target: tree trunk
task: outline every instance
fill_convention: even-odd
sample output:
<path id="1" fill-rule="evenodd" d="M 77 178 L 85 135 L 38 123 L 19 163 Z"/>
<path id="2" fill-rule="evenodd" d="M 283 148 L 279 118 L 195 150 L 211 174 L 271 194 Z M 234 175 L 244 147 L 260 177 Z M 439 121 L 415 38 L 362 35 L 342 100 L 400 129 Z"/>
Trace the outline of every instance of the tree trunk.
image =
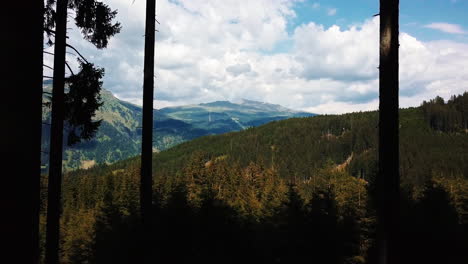
<path id="1" fill-rule="evenodd" d="M 154 81 L 154 68 L 155 24 L 155 11 L 156 5 L 155 0 L 147 0 L 146 13 L 145 40 L 144 71 L 143 96 L 143 110 L 142 133 L 142 145 L 141 168 L 140 199 L 141 212 L 143 231 L 142 247 L 143 251 L 144 263 L 148 263 L 151 259 L 150 254 L 151 227 L 152 199 L 152 161 L 153 115 Z"/>
<path id="2" fill-rule="evenodd" d="M 61 192 L 62 170 L 63 142 L 64 105 L 65 58 L 66 42 L 67 6 L 67 0 L 57 0 L 56 15 L 56 28 L 54 48 L 54 61 L 53 84 L 52 99 L 50 153 L 48 188 L 47 223 L 46 228 L 46 263 L 51 264 L 55 264 L 59 262 L 59 223 L 61 211 Z"/>
<path id="3" fill-rule="evenodd" d="M 3 4 L 2 20 L 4 27 L 4 34 L 2 60 L 7 67 L 4 67 L 2 93 L 4 99 L 0 105 L 2 116 L 2 129 L 0 139 L 0 154 L 2 158 L 2 181 L 1 204 L 2 218 L 5 222 L 2 229 L 2 239 L 6 242 L 2 252 L 2 260 L 12 259 L 16 263 L 38 263 L 39 247 L 38 247 L 40 175 L 42 111 L 43 37 L 43 1 L 31 1 L 26 4 L 22 1 L 8 1 Z"/>
<path id="4" fill-rule="evenodd" d="M 399 263 L 398 249 L 396 249 L 398 236 L 399 202 L 399 119 L 398 115 L 399 101 L 399 43 L 398 39 L 399 35 L 399 0 L 380 0 L 380 75 L 379 82 L 380 95 L 379 118 L 379 156 L 378 199 L 378 232 L 379 263 Z"/>

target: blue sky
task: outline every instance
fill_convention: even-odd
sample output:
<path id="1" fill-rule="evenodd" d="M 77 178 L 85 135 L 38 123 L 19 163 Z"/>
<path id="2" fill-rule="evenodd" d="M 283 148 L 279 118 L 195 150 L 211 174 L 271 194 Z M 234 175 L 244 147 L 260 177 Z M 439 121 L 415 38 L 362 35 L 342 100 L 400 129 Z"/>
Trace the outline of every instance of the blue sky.
<path id="1" fill-rule="evenodd" d="M 201 103 L 219 100 L 237 100 L 242 98 L 278 104 L 295 109 L 319 113 L 340 113 L 378 109 L 378 51 L 379 17 L 372 17 L 379 12 L 379 0 L 339 0 L 317 1 L 285 0 L 157 0 L 157 12 L 160 23 L 156 39 L 156 58 L 155 107 L 160 108 L 168 106 Z M 402 107 L 417 106 L 422 102 L 438 95 L 447 99 L 452 95 L 468 91 L 468 0 L 400 0 L 400 103 Z M 97 65 L 106 68 L 104 87 L 120 98 L 141 105 L 142 94 L 145 0 L 104 0 L 111 8 L 119 10 L 117 18 L 122 24 L 122 31 L 111 40 L 108 49 L 98 50 L 81 38 L 78 29 L 69 30 L 70 41 Z"/>
<path id="2" fill-rule="evenodd" d="M 436 30 L 425 28 L 422 26 L 436 22 L 441 22 L 459 25 L 468 32 L 468 0 L 400 0 L 400 30 L 411 34 L 424 41 L 439 39 L 449 39 L 468 40 L 464 37 L 445 33 Z M 362 23 L 363 20 L 369 19 L 375 14 L 379 13 L 379 0 L 356 0 L 352 1 L 340 0 L 329 0 L 325 1 L 306 1 L 299 3 L 293 8 L 298 16 L 290 21 L 292 22 L 288 27 L 288 32 L 292 32 L 297 25 L 318 21 L 322 24 L 327 27 L 334 25 L 345 27 L 351 24 Z M 332 9 L 336 9 L 336 14 L 328 13 Z"/>
<path id="3" fill-rule="evenodd" d="M 420 40 L 424 41 L 439 40 L 441 39 L 468 42 L 468 34 L 451 34 L 440 30 L 424 27 L 432 23 L 445 23 L 457 25 L 468 33 L 468 0 L 402 0 L 400 3 L 400 31 L 408 33 Z M 337 25 L 344 29 L 353 24 L 359 24 L 379 13 L 379 0 L 357 0 L 353 1 L 335 0 L 328 0 L 326 1 L 305 1 L 297 3 L 293 8 L 295 12 L 296 16 L 288 20 L 287 33 L 292 34 L 297 26 L 307 24 L 311 22 L 319 23 L 325 27 L 329 27 Z M 292 41 L 285 41 L 278 44 L 275 50 L 265 52 L 269 54 L 288 51 L 292 48 Z"/>

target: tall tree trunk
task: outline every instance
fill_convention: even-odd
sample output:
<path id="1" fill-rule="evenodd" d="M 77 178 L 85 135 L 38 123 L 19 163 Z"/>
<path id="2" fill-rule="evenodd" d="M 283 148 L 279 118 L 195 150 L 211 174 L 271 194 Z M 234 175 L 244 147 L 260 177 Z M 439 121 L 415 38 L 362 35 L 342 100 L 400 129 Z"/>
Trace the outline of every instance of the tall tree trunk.
<path id="1" fill-rule="evenodd" d="M 380 0 L 380 76 L 379 83 L 380 95 L 379 118 L 379 159 L 378 198 L 378 243 L 380 263 L 399 263 L 399 259 L 397 247 L 399 215 L 399 119 L 398 115 L 399 99 L 399 0 Z"/>
<path id="2" fill-rule="evenodd" d="M 146 13 L 145 42 L 144 69 L 143 100 L 142 142 L 141 170 L 140 201 L 143 232 L 143 252 L 145 263 L 149 263 L 150 257 L 151 221 L 152 201 L 152 157 L 153 111 L 154 85 L 154 68 L 155 24 L 155 12 L 156 4 L 155 0 L 147 0 Z"/>
<path id="3" fill-rule="evenodd" d="M 55 264 L 59 262 L 59 225 L 61 210 L 61 193 L 62 171 L 63 141 L 64 105 L 65 58 L 66 42 L 67 7 L 68 0 L 57 0 L 56 15 L 56 28 L 54 48 L 54 63 L 53 82 L 52 101 L 51 124 L 50 155 L 49 168 L 48 191 L 47 221 L 46 228 L 46 263 L 51 264 Z"/>
<path id="4" fill-rule="evenodd" d="M 7 242 L 2 248 L 2 260 L 12 259 L 16 263 L 38 263 L 39 248 L 38 244 L 40 176 L 42 109 L 43 20 L 44 18 L 43 1 L 31 1 L 26 4 L 22 1 L 6 1 L 3 6 L 2 19 L 5 38 L 2 42 L 4 51 L 1 56 L 5 67 L 2 89 L 4 99 L 0 105 L 2 116 L 2 126 L 0 140 L 0 154 L 2 158 L 2 176 L 1 208 L 2 218 L 5 222 L 2 226 L 2 239 Z"/>

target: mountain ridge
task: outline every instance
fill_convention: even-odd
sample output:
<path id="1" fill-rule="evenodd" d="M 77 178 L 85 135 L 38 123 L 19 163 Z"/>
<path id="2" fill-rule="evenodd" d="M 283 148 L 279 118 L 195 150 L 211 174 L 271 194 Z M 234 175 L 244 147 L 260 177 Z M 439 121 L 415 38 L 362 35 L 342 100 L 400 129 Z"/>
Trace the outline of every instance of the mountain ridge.
<path id="1" fill-rule="evenodd" d="M 271 121 L 280 120 L 293 117 L 300 117 L 313 116 L 314 114 L 292 110 L 276 105 L 249 100 L 251 106 L 224 101 L 219 101 L 197 104 L 168 107 L 154 110 L 154 125 L 153 147 L 156 152 L 170 148 L 178 144 L 203 136 L 219 134 L 247 129 L 249 127 L 261 125 Z M 101 126 L 93 139 L 87 142 L 80 143 L 72 147 L 64 146 L 64 165 L 67 170 L 81 168 L 87 168 L 91 164 L 108 164 L 140 154 L 141 144 L 141 130 L 142 108 L 135 104 L 119 99 L 109 90 L 101 89 L 101 97 L 103 104 L 97 112 L 95 118 L 102 121 Z M 43 168 L 47 166 L 48 162 L 47 152 L 49 143 L 49 138 L 50 108 L 45 108 L 43 116 L 44 121 L 42 147 L 44 153 L 42 159 Z M 44 82 L 44 90 L 50 92 L 52 82 Z M 49 97 L 44 95 L 44 102 L 50 101 Z"/>

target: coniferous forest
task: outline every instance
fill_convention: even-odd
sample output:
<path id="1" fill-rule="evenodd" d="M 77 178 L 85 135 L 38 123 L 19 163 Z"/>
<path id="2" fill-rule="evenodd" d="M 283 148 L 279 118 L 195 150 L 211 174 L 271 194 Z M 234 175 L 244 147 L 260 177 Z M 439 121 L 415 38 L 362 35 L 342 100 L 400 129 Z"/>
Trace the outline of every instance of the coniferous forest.
<path id="1" fill-rule="evenodd" d="M 204 137 L 179 145 L 154 156 L 153 215 L 152 251 L 154 262 L 189 263 L 195 262 L 218 263 L 236 263 L 247 260 L 262 263 L 298 263 L 311 260 L 321 263 L 375 263 L 376 215 L 375 201 L 376 193 L 375 183 L 378 171 L 377 150 L 377 112 L 362 112 L 342 115 L 327 115 L 278 121 L 244 131 Z M 400 109 L 401 237 L 401 250 L 405 257 L 403 263 L 464 263 L 468 257 L 468 177 L 468 162 L 466 125 L 468 92 L 445 101 L 438 98 L 424 103 L 418 108 Z M 139 257 L 139 219 L 139 157 L 107 165 L 98 166 L 88 170 L 79 170 L 64 174 L 61 257 L 66 263 L 130 263 Z M 42 176 L 42 186 L 46 186 L 47 176 Z M 434 124 L 444 124 L 445 130 Z M 44 207 L 40 218 L 44 220 Z M 44 187 L 41 197 L 46 197 Z"/>
<path id="2" fill-rule="evenodd" d="M 143 65 L 128 64 L 128 80 L 142 77 L 142 107 L 118 100 L 103 89 L 104 81 L 112 82 L 117 75 L 98 65 L 109 54 L 103 52 L 126 25 L 117 20 L 119 11 L 106 2 L 95 0 L 38 0 L 33 4 L 11 1 L 5 9 L 7 71 L 3 106 L 0 153 L 3 158 L 2 218 L 6 220 L 1 233 L 7 243 L 0 260 L 13 258 L 10 263 L 322 263 L 344 264 L 468 263 L 468 92 L 447 97 L 447 91 L 429 86 L 445 82 L 416 80 L 409 85 L 427 85 L 416 89 L 405 87 L 402 97 L 415 99 L 408 95 L 417 90 L 442 94 L 415 107 L 400 107 L 400 59 L 409 55 L 400 53 L 400 43 L 412 37 L 400 30 L 400 0 L 379 0 L 380 10 L 366 23 L 376 27 L 371 33 L 354 24 L 344 31 L 334 24 L 326 30 L 309 19 L 288 30 L 296 15 L 303 16 L 299 5 L 281 3 L 273 12 L 282 18 L 267 30 L 276 31 L 284 21 L 285 38 L 270 47 L 256 47 L 249 42 L 256 37 L 240 30 L 228 38 L 239 37 L 248 44 L 238 45 L 238 52 L 248 51 L 246 57 L 235 58 L 236 63 L 248 58 L 274 56 L 294 65 L 287 74 L 280 68 L 273 69 L 275 78 L 262 83 L 250 64 L 224 65 L 221 77 L 214 74 L 203 80 L 200 68 L 217 69 L 216 59 L 210 58 L 197 66 L 198 79 L 182 75 L 182 87 L 177 87 L 178 70 L 190 72 L 189 66 L 166 63 L 164 71 L 157 71 L 158 34 L 171 40 L 177 60 L 201 60 L 183 53 L 186 48 L 177 38 L 171 39 L 156 14 L 156 0 L 146 0 L 141 28 L 142 50 L 130 50 L 139 56 Z M 164 109 L 158 105 L 221 97 L 202 86 L 217 87 L 224 80 L 228 90 L 247 83 L 235 81 L 245 78 L 272 95 L 271 86 L 290 75 L 314 89 L 313 81 L 339 91 L 334 85 L 341 82 L 356 85 L 350 90 L 343 89 L 343 98 L 333 101 L 328 93 L 315 103 L 303 104 L 301 108 L 348 105 L 351 109 L 378 96 L 378 110 L 362 112 L 339 109 L 340 115 L 316 114 L 294 110 L 274 104 L 245 100 L 240 105 L 225 101 L 207 102 Z M 288 53 L 295 60 L 287 61 L 283 45 L 300 49 L 310 44 L 295 39 L 300 32 L 338 34 L 346 31 L 378 37 L 378 53 L 364 74 L 355 72 L 326 76 L 334 56 L 325 55 L 325 63 L 309 68 L 302 65 L 312 59 L 301 53 Z M 459 24 L 433 23 L 421 27 L 458 35 L 459 39 L 468 34 Z M 210 31 L 210 46 L 205 47 L 191 35 L 199 50 L 208 50 L 220 44 L 212 25 L 197 29 Z M 352 72 L 353 48 L 345 47 L 337 58 Z M 314 2 L 308 7 L 331 18 L 337 14 L 337 9 Z M 190 10 L 188 2 L 168 1 L 172 8 L 181 8 L 185 14 L 203 16 L 202 12 Z M 154 96 L 163 73 L 173 76 L 166 80 L 166 94 L 160 98 Z M 67 153 L 74 146 L 88 146 L 87 152 L 66 161 Z M 428 46 L 418 41 L 418 51 L 457 42 L 433 41 Z M 93 144 L 107 141 L 102 151 L 107 157 L 92 152 Z M 245 14 L 229 20 L 225 30 L 237 27 Z M 204 96 L 191 99 L 190 89 L 199 89 Z M 460 75 L 446 83 L 464 85 Z M 125 153 L 118 148 L 130 141 L 133 145 Z M 330 45 L 343 40 L 337 37 L 319 44 Z M 434 56 L 431 67 L 447 58 Z M 262 17 L 257 23 L 268 23 L 275 19 Z M 249 97 L 252 87 L 239 87 Z M 379 90 L 368 94 L 367 83 Z M 210 9 L 209 13 L 218 19 L 222 16 Z M 282 90 L 300 90 L 293 85 Z M 230 57 L 231 51 L 216 55 Z M 155 141 L 162 145 L 161 149 L 154 148 Z M 293 99 L 304 99 L 298 92 Z M 450 48 L 439 52 L 452 54 Z M 268 69 L 269 60 L 261 63 Z M 300 74 L 295 67 L 304 66 Z"/>

